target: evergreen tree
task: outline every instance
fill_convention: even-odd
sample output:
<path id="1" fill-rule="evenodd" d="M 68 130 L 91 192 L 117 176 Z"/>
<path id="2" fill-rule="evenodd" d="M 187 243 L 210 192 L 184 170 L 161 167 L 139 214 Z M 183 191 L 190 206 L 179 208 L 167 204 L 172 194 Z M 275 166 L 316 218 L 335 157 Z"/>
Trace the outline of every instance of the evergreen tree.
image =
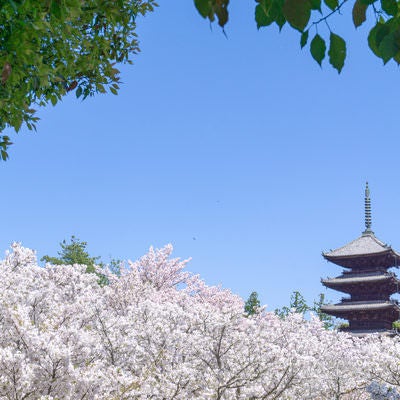
<path id="1" fill-rule="evenodd" d="M 256 314 L 258 309 L 260 308 L 260 303 L 257 292 L 253 291 L 250 295 L 245 304 L 244 310 L 246 315 L 249 316 Z"/>
<path id="2" fill-rule="evenodd" d="M 335 327 L 336 326 L 334 317 L 322 312 L 321 308 L 325 303 L 325 294 L 321 293 L 319 295 L 318 301 L 314 300 L 313 306 L 310 310 L 314 312 L 323 323 L 326 330 L 327 329 L 331 329 Z"/>
<path id="3" fill-rule="evenodd" d="M 53 257 L 46 255 L 41 258 L 41 260 L 55 265 L 63 265 L 61 264 L 69 265 L 78 264 L 87 266 L 87 272 L 94 272 L 95 270 L 94 265 L 99 264 L 100 257 L 90 257 L 90 256 L 87 250 L 87 242 L 82 241 L 74 236 L 71 236 L 71 240 L 69 244 L 65 239 L 60 243 L 61 249 L 58 253 L 58 257 Z"/>
<path id="4" fill-rule="evenodd" d="M 107 266 L 110 272 L 115 275 L 119 277 L 121 276 L 121 268 L 124 268 L 124 264 L 122 260 L 118 259 L 112 258 Z"/>
<path id="5" fill-rule="evenodd" d="M 58 253 L 58 257 L 54 257 L 46 255 L 41 258 L 41 261 L 56 265 L 74 265 L 72 264 L 86 265 L 86 273 L 96 273 L 99 278 L 99 284 L 103 286 L 108 283 L 106 276 L 96 271 L 95 265 L 103 266 L 99 256 L 95 257 L 90 256 L 87 250 L 87 242 L 82 241 L 74 236 L 72 236 L 69 244 L 65 239 L 60 243 L 61 249 Z"/>
<path id="6" fill-rule="evenodd" d="M 292 312 L 304 314 L 309 311 L 315 313 L 322 322 L 323 322 L 325 329 L 330 329 L 337 328 L 338 326 L 335 318 L 329 315 L 322 312 L 321 307 L 326 303 L 325 299 L 325 295 L 322 293 L 319 294 L 318 300 L 314 300 L 312 307 L 308 306 L 302 294 L 298 291 L 294 291 L 290 298 L 290 303 L 289 307 L 285 306 L 280 309 L 276 309 L 275 312 L 280 318 L 285 318 Z"/>
<path id="7" fill-rule="evenodd" d="M 276 309 L 275 312 L 279 317 L 284 318 L 288 316 L 291 312 L 294 312 L 303 314 L 310 310 L 310 309 L 305 300 L 302 294 L 298 291 L 294 291 L 291 295 L 290 299 L 290 303 L 289 307 L 285 306 L 280 309 Z"/>

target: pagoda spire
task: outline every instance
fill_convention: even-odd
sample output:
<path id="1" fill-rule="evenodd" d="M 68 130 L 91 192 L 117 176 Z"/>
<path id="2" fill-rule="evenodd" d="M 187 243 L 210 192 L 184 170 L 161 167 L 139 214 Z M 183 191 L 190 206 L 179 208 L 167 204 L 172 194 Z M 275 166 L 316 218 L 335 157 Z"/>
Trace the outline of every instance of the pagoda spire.
<path id="1" fill-rule="evenodd" d="M 366 182 L 365 193 L 365 230 L 362 235 L 369 235 L 374 233 L 371 229 L 371 205 L 370 192 L 368 184 L 368 182 Z"/>

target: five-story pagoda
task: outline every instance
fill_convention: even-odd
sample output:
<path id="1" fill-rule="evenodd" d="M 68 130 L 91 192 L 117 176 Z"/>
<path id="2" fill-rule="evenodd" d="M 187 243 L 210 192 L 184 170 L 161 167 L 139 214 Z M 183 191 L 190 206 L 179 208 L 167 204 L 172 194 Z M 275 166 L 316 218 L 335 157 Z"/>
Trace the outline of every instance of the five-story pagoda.
<path id="1" fill-rule="evenodd" d="M 367 182 L 365 192 L 365 230 L 360 237 L 340 248 L 323 254 L 325 259 L 344 268 L 342 275 L 335 278 L 322 279 L 322 284 L 327 287 L 350 295 L 341 300 L 339 304 L 329 304 L 320 308 L 323 312 L 349 321 L 349 326 L 346 330 L 355 334 L 360 334 L 380 332 L 392 332 L 392 323 L 400 318 L 400 308 L 397 301 L 389 299 L 392 294 L 399 292 L 399 281 L 394 273 L 387 270 L 392 267 L 400 266 L 400 254 L 376 238 L 371 228 L 371 206 L 369 189 Z"/>

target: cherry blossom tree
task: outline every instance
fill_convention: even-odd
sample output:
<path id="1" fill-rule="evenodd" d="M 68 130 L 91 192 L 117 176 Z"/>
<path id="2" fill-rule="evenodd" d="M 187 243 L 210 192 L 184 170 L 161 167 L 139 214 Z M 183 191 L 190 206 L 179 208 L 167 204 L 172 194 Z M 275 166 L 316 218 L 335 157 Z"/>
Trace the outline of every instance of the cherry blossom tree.
<path id="1" fill-rule="evenodd" d="M 21 400 L 96 399 L 250 399 L 355 400 L 393 398 L 400 381 L 398 362 L 400 353 L 400 343 L 394 339 L 374 337 L 358 339 L 336 331 L 327 331 L 316 317 L 308 321 L 296 312 L 283 319 L 266 310 L 248 317 L 243 311 L 244 301 L 226 289 L 206 285 L 199 276 L 186 271 L 187 260 L 171 259 L 172 245 L 156 250 L 151 248 L 148 253 L 137 261 L 129 263 L 120 276 L 108 273 L 109 286 L 99 286 L 96 274 L 85 274 L 86 266 L 50 265 L 38 267 L 35 252 L 15 243 L 0 264 L 0 399 Z"/>

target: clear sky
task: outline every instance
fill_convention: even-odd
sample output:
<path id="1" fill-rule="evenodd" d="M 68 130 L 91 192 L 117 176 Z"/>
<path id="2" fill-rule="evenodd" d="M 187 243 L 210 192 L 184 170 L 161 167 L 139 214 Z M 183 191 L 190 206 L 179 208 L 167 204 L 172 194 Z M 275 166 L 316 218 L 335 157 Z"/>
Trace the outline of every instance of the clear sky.
<path id="1" fill-rule="evenodd" d="M 246 298 L 255 289 L 270 310 L 288 303 L 291 291 L 298 290 L 311 302 L 322 290 L 333 301 L 342 295 L 323 289 L 320 277 L 339 275 L 340 268 L 323 260 L 320 252 L 338 247 L 359 236 L 364 228 L 364 186 L 367 179 L 371 187 L 373 228 L 378 238 L 400 250 L 399 123 L 399 68 L 391 62 L 386 66 L 367 49 L 368 26 L 355 30 L 350 23 L 350 5 L 344 9 L 345 15 L 336 20 L 336 32 L 350 41 L 348 58 L 341 76 L 325 62 L 322 69 L 314 62 L 306 49 L 300 50 L 299 35 L 286 26 L 280 34 L 274 26 L 257 32 L 253 16 L 255 3 L 233 0 L 226 38 L 216 24 L 212 27 L 198 15 L 191 1 L 162 1 L 154 13 L 137 21 L 142 52 L 135 58 L 135 65 L 122 68 L 123 85 L 119 96 L 103 95 L 82 102 L 69 95 L 59 105 L 41 110 L 37 134 L 25 130 L 11 139 L 16 143 L 10 151 L 10 160 L 1 164 L 2 200 L 0 248 L 6 250 L 12 241 L 21 241 L 25 246 L 36 249 L 40 258 L 45 254 L 55 255 L 60 241 L 73 235 L 88 242 L 90 254 L 110 258 L 135 259 L 144 254 L 151 245 L 159 247 L 172 242 L 177 257 L 193 257 L 187 269 L 199 274 L 210 284 L 221 284 Z"/>

